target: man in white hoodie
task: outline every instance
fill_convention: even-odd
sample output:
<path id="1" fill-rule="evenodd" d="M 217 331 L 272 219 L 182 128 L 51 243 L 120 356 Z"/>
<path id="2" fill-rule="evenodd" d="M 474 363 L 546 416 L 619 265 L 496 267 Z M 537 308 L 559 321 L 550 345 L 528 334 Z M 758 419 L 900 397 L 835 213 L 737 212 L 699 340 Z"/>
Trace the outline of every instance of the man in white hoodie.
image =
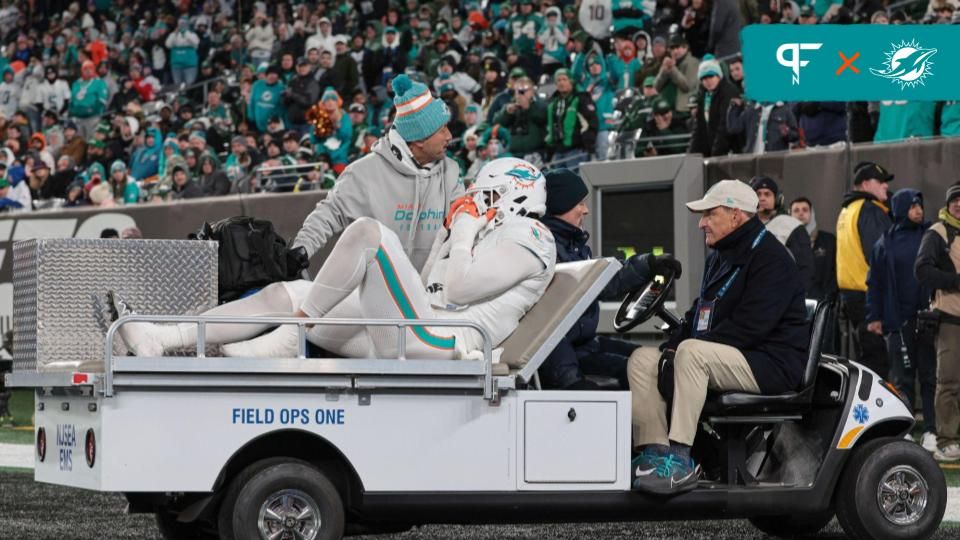
<path id="1" fill-rule="evenodd" d="M 249 54 L 255 66 L 259 66 L 262 62 L 268 62 L 272 53 L 273 44 L 276 38 L 273 28 L 266 16 L 264 12 L 258 11 L 254 17 L 254 21 L 250 28 L 246 31 L 245 37 Z"/>
<path id="2" fill-rule="evenodd" d="M 336 54 L 335 47 L 335 37 L 332 33 L 331 29 L 332 27 L 330 19 L 326 17 L 322 17 L 319 21 L 317 27 L 317 32 L 306 39 L 304 55 L 312 48 L 317 48 L 319 52 L 328 51 L 332 54 Z"/>
<path id="3" fill-rule="evenodd" d="M 442 100 L 434 99 L 426 86 L 401 75 L 392 80 L 397 111 L 393 126 L 374 146 L 370 153 L 348 165 L 327 198 L 319 202 L 292 243 L 291 262 L 303 264 L 350 224 L 363 217 L 373 218 L 398 237 L 403 252 L 418 272 L 429 273 L 428 257 L 443 238 L 440 233 L 452 202 L 465 194 L 457 162 L 446 156 L 446 148 L 453 136 L 446 127 L 451 114 Z M 289 313 L 299 310 L 310 290 L 312 282 L 306 279 L 271 284 L 254 295 L 216 307 L 205 314 L 238 316 Z M 220 324 L 209 326 L 206 331 L 207 343 L 229 343 L 251 338 L 267 329 L 268 325 L 235 325 Z M 169 348 L 169 342 L 159 342 L 154 334 L 147 332 L 142 340 L 134 333 L 126 342 L 139 354 L 156 352 L 158 348 Z M 360 354 L 369 343 L 350 329 L 344 326 L 345 343 L 339 350 Z M 351 295 L 339 306 L 325 315 L 331 317 L 342 317 L 357 311 L 358 295 Z M 178 333 L 166 337 L 188 345 L 196 341 L 196 325 L 181 325 Z"/>

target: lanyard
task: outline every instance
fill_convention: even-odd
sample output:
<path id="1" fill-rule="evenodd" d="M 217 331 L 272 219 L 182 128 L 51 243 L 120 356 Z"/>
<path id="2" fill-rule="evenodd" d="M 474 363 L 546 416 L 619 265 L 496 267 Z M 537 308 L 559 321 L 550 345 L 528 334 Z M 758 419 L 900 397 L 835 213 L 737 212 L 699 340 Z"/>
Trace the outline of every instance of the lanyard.
<path id="1" fill-rule="evenodd" d="M 737 268 L 720 289 L 714 298 L 714 302 L 719 301 L 726 293 L 738 275 L 741 268 Z M 767 233 L 767 229 L 764 227 L 754 240 L 751 246 L 751 250 L 755 249 L 760 242 Z M 701 290 L 701 294 L 700 297 L 703 298 L 706 290 Z"/>

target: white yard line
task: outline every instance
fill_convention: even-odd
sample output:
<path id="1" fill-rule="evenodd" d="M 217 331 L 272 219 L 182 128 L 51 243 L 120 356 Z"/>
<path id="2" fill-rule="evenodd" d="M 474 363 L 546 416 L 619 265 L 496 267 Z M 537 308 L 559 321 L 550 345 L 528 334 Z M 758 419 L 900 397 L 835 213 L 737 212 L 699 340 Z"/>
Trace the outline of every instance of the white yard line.
<path id="1" fill-rule="evenodd" d="M 948 487 L 948 493 L 946 511 L 944 517 L 944 521 L 960 522 L 960 487 Z"/>
<path id="2" fill-rule="evenodd" d="M 18 444 L 0 443 L 0 467 L 33 468 L 34 462 L 33 445 Z"/>

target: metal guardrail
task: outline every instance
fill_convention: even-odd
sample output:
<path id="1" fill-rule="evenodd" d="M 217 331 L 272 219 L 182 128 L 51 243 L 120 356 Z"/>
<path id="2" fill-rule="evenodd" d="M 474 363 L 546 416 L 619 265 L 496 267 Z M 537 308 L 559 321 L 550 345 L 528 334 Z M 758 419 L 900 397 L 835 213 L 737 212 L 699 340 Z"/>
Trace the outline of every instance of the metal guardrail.
<path id="1" fill-rule="evenodd" d="M 302 164 L 284 165 L 269 167 L 259 166 L 254 169 L 252 179 L 254 183 L 250 192 L 270 192 L 294 186 L 305 174 L 313 172 L 320 172 L 321 161 Z M 319 182 L 311 183 L 308 190 L 317 189 L 322 189 L 322 178 Z"/>
<path id="2" fill-rule="evenodd" d="M 306 327 L 314 325 L 327 326 L 391 326 L 400 329 L 397 340 L 398 356 L 395 360 L 403 363 L 406 359 L 406 327 L 441 327 L 468 328 L 477 331 L 482 337 L 483 369 L 484 382 L 483 389 L 484 400 L 497 401 L 497 391 L 493 376 L 492 340 L 486 330 L 478 324 L 468 320 L 432 319 L 359 319 L 337 318 L 264 317 L 131 315 L 117 320 L 108 328 L 105 339 L 105 372 L 103 393 L 105 397 L 114 397 L 114 373 L 116 366 L 113 345 L 118 331 L 123 325 L 133 322 L 172 323 L 192 323 L 198 325 L 196 344 L 197 349 L 196 360 L 206 359 L 206 328 L 208 324 L 255 324 L 284 325 L 295 324 L 298 328 L 298 359 L 306 360 Z M 353 371 L 348 363 L 344 369 L 330 371 L 331 374 L 347 374 Z M 363 360 L 351 359 L 350 363 L 356 364 Z M 417 374 L 430 375 L 430 371 L 425 371 Z M 465 360 L 455 360 L 460 364 Z M 435 361 L 436 366 L 442 365 Z"/>
<path id="3" fill-rule="evenodd" d="M 551 169 L 563 167 L 565 163 L 574 162 L 578 160 L 585 161 L 590 158 L 591 154 L 584 152 L 579 152 L 561 159 L 552 161 L 543 165 L 542 170 L 546 171 Z"/>

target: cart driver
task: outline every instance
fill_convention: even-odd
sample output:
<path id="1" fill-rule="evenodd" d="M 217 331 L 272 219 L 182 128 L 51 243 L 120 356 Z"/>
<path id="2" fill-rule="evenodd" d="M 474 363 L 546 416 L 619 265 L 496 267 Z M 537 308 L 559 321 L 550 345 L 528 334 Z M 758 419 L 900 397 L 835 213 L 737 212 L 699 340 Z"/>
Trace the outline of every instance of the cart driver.
<path id="1" fill-rule="evenodd" d="M 711 187 L 702 199 L 686 204 L 689 210 L 700 214 L 699 226 L 711 251 L 708 257 L 698 299 L 686 314 L 683 324 L 661 348 L 665 358 L 673 357 L 673 398 L 669 426 L 667 419 L 667 403 L 657 389 L 661 354 L 650 348 L 638 348 L 628 361 L 628 375 L 632 396 L 633 441 L 639 452 L 632 464 L 634 490 L 667 496 L 696 488 L 700 470 L 690 453 L 708 390 L 771 394 L 797 390 L 802 380 L 809 338 L 805 315 L 804 292 L 796 264 L 787 250 L 762 224 L 756 215 L 759 198 L 750 186 L 738 180 L 723 180 Z"/>

